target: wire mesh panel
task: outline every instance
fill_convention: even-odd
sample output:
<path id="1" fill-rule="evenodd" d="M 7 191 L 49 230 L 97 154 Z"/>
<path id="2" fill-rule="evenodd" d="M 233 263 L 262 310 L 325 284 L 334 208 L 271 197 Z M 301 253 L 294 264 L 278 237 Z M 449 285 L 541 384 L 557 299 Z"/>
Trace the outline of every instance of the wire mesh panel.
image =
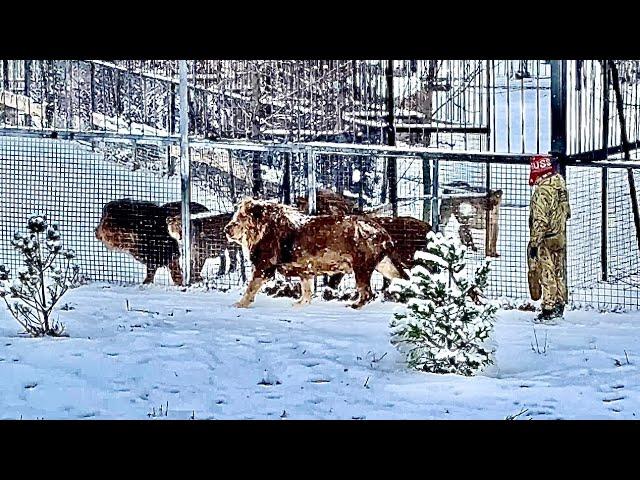
<path id="1" fill-rule="evenodd" d="M 160 205 L 181 200 L 179 177 L 165 175 L 167 160 L 166 155 L 144 159 L 136 156 L 136 147 L 130 143 L 90 144 L 75 141 L 0 136 L 0 196 L 3 200 L 0 227 L 0 262 L 9 264 L 12 269 L 18 268 L 20 260 L 13 251 L 10 242 L 14 232 L 25 228 L 27 216 L 32 213 L 45 213 L 51 221 L 59 223 L 65 245 L 77 252 L 82 275 L 89 280 L 117 281 L 138 283 L 143 281 L 149 269 L 159 268 L 157 281 L 167 284 L 171 282 L 167 270 L 176 246 L 166 234 L 166 215 Z M 131 199 L 114 206 L 109 213 L 109 225 L 103 224 L 102 241 L 96 238 L 96 230 L 103 218 L 103 210 L 108 202 Z"/>
<path id="2" fill-rule="evenodd" d="M 432 167 L 432 162 L 418 157 L 411 157 L 407 158 L 398 158 L 397 165 L 398 215 L 411 216 L 423 220 L 431 224 L 431 198 L 432 192 L 431 187 Z"/>
<path id="3" fill-rule="evenodd" d="M 439 202 L 440 227 L 445 235 L 451 235 L 467 247 L 467 261 L 475 269 L 487 260 L 492 263 L 487 294 L 495 298 L 504 297 L 514 300 L 522 300 L 528 298 L 526 252 L 528 237 L 528 225 L 530 190 L 527 181 L 529 166 L 447 161 L 439 161 Z"/>
<path id="4" fill-rule="evenodd" d="M 317 154 L 318 188 L 330 190 L 350 200 L 357 210 L 377 218 L 393 215 L 386 174 L 390 159 L 396 159 L 398 199 L 397 213 L 401 217 L 411 217 L 432 224 L 431 210 L 433 195 L 437 195 L 439 208 L 439 226 L 444 233 L 460 240 L 468 249 L 468 260 L 473 269 L 488 259 L 493 263 L 489 294 L 494 297 L 501 296 L 525 300 L 529 294 L 526 279 L 526 246 L 528 238 L 528 222 L 530 190 L 528 183 L 528 165 L 488 165 L 476 162 L 446 161 L 435 162 L 419 156 L 402 157 L 389 154 L 358 155 L 345 149 L 345 154 Z M 418 233 L 408 230 L 404 232 L 395 232 L 394 242 L 399 244 L 411 243 L 411 236 Z M 376 273 L 373 284 L 378 288 L 382 288 L 382 279 Z M 346 278 L 342 286 L 353 286 L 352 279 Z M 433 185 L 435 168 L 438 173 L 438 186 Z M 367 166 L 362 175 L 358 169 Z"/>
<path id="5" fill-rule="evenodd" d="M 597 300 L 597 292 L 590 291 L 602 278 L 601 249 L 602 233 L 601 229 L 602 207 L 601 197 L 602 187 L 600 169 L 584 168 L 568 168 L 566 178 L 571 214 L 567 227 L 567 277 L 571 298 L 578 302 L 591 301 L 591 297 Z"/>
<path id="6" fill-rule="evenodd" d="M 169 220 L 181 217 L 181 187 L 178 173 L 179 151 L 178 145 L 112 139 L 86 142 L 28 137 L 0 136 L 0 196 L 4 199 L 1 229 L 0 261 L 15 269 L 21 265 L 10 244 L 13 233 L 23 228 L 29 213 L 45 213 L 53 221 L 59 223 L 67 246 L 77 252 L 81 273 L 86 280 L 138 283 L 154 280 L 162 284 L 181 284 L 182 246 L 169 229 Z M 257 192 L 259 197 L 291 202 L 307 193 L 308 157 L 298 152 L 245 151 L 237 149 L 223 149 L 212 146 L 191 147 L 191 212 L 193 229 L 192 250 L 192 274 L 196 283 L 203 280 L 212 288 L 226 289 L 243 283 L 246 279 L 247 262 L 238 246 L 229 242 L 223 230 L 240 200 Z"/>
<path id="7" fill-rule="evenodd" d="M 432 191 L 437 191 L 440 229 L 468 247 L 467 259 L 473 268 L 488 260 L 492 263 L 487 293 L 492 297 L 509 299 L 510 303 L 524 302 L 530 297 L 526 275 L 528 269 L 526 253 L 529 236 L 529 212 L 532 189 L 528 184 L 529 164 L 484 163 L 452 160 L 435 162 L 418 156 L 408 157 L 397 156 L 398 216 L 409 216 L 431 222 Z M 602 169 L 591 167 L 569 167 L 566 177 L 573 217 L 568 222 L 567 255 L 567 280 L 571 304 L 578 306 L 591 306 L 601 308 L 639 308 L 640 294 L 638 281 L 639 261 L 636 233 L 633 222 L 628 180 L 626 169 L 608 169 L 606 205 L 608 230 L 602 232 Z M 360 187 L 353 180 L 354 165 L 358 165 L 358 155 L 344 156 L 334 154 L 326 157 L 318 156 L 319 188 L 327 188 L 357 201 Z M 380 175 L 372 201 L 362 202 L 366 210 L 378 216 L 391 215 L 390 199 L 382 192 L 388 187 L 384 180 L 389 154 L 367 156 L 369 168 Z M 434 168 L 438 169 L 438 187 L 432 186 Z M 342 173 L 336 174 L 337 165 L 344 169 Z M 602 238 L 606 238 L 606 248 L 602 249 Z M 350 162 L 353 166 L 344 168 L 344 162 Z M 382 287 L 378 278 L 374 285 Z"/>
<path id="8" fill-rule="evenodd" d="M 637 279 L 633 282 L 633 277 L 637 277 L 640 268 L 637 232 L 633 219 L 631 201 L 629 190 L 628 173 L 626 169 L 608 169 L 608 185 L 609 189 L 608 202 L 608 250 L 611 256 L 608 265 L 608 274 L 613 282 L 618 281 L 624 281 L 625 277 L 629 277 L 626 281 L 639 286 Z M 636 183 L 640 177 L 640 172 L 633 170 Z"/>
<path id="9" fill-rule="evenodd" d="M 296 172 L 301 171 L 297 158 L 292 161 L 291 153 L 218 148 L 214 144 L 208 145 L 201 143 L 190 148 L 191 178 L 191 200 L 206 207 L 209 211 L 205 213 L 192 213 L 192 256 L 194 260 L 192 268 L 192 276 L 195 281 L 204 280 L 209 288 L 225 289 L 245 283 L 250 266 L 239 245 L 229 241 L 224 232 L 224 228 L 231 218 L 239 201 L 247 197 L 259 197 L 284 202 L 287 188 L 291 199 L 292 185 L 301 185 L 301 179 L 296 174 L 296 182 L 285 182 L 287 168 Z"/>
<path id="10" fill-rule="evenodd" d="M 640 259 L 636 231 L 633 218 L 627 170 L 620 168 L 609 168 L 604 171 L 594 168 L 574 168 L 567 169 L 567 176 L 572 212 L 572 218 L 569 223 L 569 243 L 568 270 L 571 299 L 579 306 L 592 306 L 598 308 L 630 308 L 637 309 L 640 305 Z M 638 179 L 638 172 L 634 171 L 633 175 Z M 603 197 L 603 185 L 607 186 Z"/>
<path id="11" fill-rule="evenodd" d="M 370 211 L 384 205 L 388 202 L 388 189 L 386 183 L 386 173 L 387 158 L 368 154 L 358 155 L 352 152 L 338 153 L 327 153 L 321 151 L 315 155 L 316 181 L 316 187 L 320 189 L 331 190 L 350 200 L 355 207 L 354 212 Z"/>
<path id="12" fill-rule="evenodd" d="M 607 174 L 607 214 L 604 233 L 607 242 L 606 246 L 607 252 L 607 263 L 601 269 L 609 281 L 614 283 L 625 278 L 637 274 L 638 266 L 638 248 L 632 214 L 631 201 L 626 171 L 617 169 L 608 169 Z"/>
<path id="13" fill-rule="evenodd" d="M 492 263 L 488 295 L 519 300 L 528 299 L 526 252 L 530 194 L 527 165 L 446 160 L 386 153 L 328 152 L 319 147 L 246 149 L 221 146 L 214 142 L 197 144 L 190 149 L 191 169 L 194 280 L 205 280 L 210 287 L 224 289 L 244 284 L 251 265 L 237 246 L 229 243 L 223 231 L 241 198 L 256 196 L 293 204 L 308 194 L 311 167 L 315 167 L 314 186 L 349 198 L 356 214 L 360 212 L 378 217 L 391 216 L 387 171 L 391 157 L 396 159 L 398 215 L 431 222 L 432 195 L 437 194 L 440 229 L 467 245 L 469 265 L 476 266 L 489 259 Z M 1 261 L 17 269 L 20 263 L 9 243 L 14 231 L 22 229 L 28 213 L 45 213 L 60 225 L 67 245 L 77 251 L 81 272 L 86 279 L 139 283 L 146 279 L 148 271 L 157 269 L 156 282 L 172 284 L 180 270 L 180 246 L 169 234 L 167 218 L 180 217 L 180 179 L 176 173 L 179 154 L 177 145 L 147 142 L 105 140 L 86 142 L 28 137 L 2 136 L 0 140 L 0 196 L 11 201 L 3 203 Z M 639 308 L 640 260 L 626 168 L 606 168 L 606 196 L 603 196 L 603 169 L 591 167 L 568 167 L 567 179 L 572 215 L 568 228 L 568 284 L 571 303 L 606 308 Z M 125 216 L 124 223 L 101 223 L 105 217 Z M 120 214 L 110 213 L 106 205 L 119 200 Z M 606 203 L 606 229 L 602 229 L 603 199 Z M 382 278 L 375 274 L 374 286 L 382 289 Z M 343 284 L 348 288 L 353 282 L 348 277 Z M 167 241 L 173 245 L 167 254 Z"/>

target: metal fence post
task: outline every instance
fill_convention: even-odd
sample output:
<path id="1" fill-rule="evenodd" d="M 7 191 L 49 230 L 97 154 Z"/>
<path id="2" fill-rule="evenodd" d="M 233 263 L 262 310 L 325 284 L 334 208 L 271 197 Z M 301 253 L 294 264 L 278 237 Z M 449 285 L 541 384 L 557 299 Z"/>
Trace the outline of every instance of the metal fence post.
<path id="1" fill-rule="evenodd" d="M 90 114 L 89 112 L 90 120 L 90 128 L 93 128 L 93 113 L 96 112 L 96 81 L 95 74 L 96 72 L 95 65 L 92 61 L 89 64 L 89 84 L 90 106 Z"/>
<path id="2" fill-rule="evenodd" d="M 291 204 L 291 153 L 286 151 L 283 155 L 284 159 L 284 164 L 283 187 L 283 200 L 284 204 L 289 205 Z"/>
<path id="3" fill-rule="evenodd" d="M 364 210 L 364 197 L 365 179 L 363 159 L 364 157 L 361 155 L 357 156 L 358 162 L 358 169 L 360 173 L 360 178 L 358 184 L 359 185 L 358 192 L 358 212 L 363 214 Z"/>
<path id="4" fill-rule="evenodd" d="M 431 215 L 431 205 L 432 201 L 431 196 L 431 190 L 432 186 L 431 181 L 431 163 L 427 157 L 423 155 L 422 160 L 422 172 L 423 190 L 422 194 L 423 198 L 423 211 L 422 216 L 423 221 L 428 222 L 432 222 Z"/>
<path id="5" fill-rule="evenodd" d="M 30 97 L 31 93 L 31 82 L 32 60 L 24 60 L 24 89 L 23 89 L 25 97 Z M 26 126 L 31 126 L 32 124 L 31 108 L 29 108 L 27 113 L 24 117 Z"/>
<path id="6" fill-rule="evenodd" d="M 491 228 L 491 210 L 492 212 L 491 203 L 491 163 L 487 160 L 485 168 L 485 179 L 486 199 L 485 222 L 485 255 L 489 252 L 491 252 L 491 242 L 492 238 L 490 234 L 490 230 L 493 231 L 493 228 Z"/>
<path id="7" fill-rule="evenodd" d="M 438 198 L 439 194 L 439 160 L 434 158 L 433 165 L 433 169 L 431 177 L 432 178 L 431 199 L 431 213 L 432 231 L 436 233 L 440 231 L 440 227 L 439 202 Z"/>
<path id="8" fill-rule="evenodd" d="M 170 88 L 170 92 L 169 97 L 170 101 L 169 112 L 169 120 L 168 125 L 169 133 L 174 134 L 175 132 L 175 115 L 176 105 L 175 84 L 171 82 Z"/>
<path id="9" fill-rule="evenodd" d="M 567 118 L 566 114 L 567 104 L 567 95 L 566 82 L 567 64 L 566 60 L 553 60 L 551 63 L 551 153 L 558 158 L 559 162 L 560 173 L 564 177 L 566 176 L 565 157 L 567 150 L 567 144 L 566 140 L 567 132 Z"/>
<path id="10" fill-rule="evenodd" d="M 308 213 L 313 216 L 316 212 L 316 155 L 312 148 L 306 148 L 307 176 L 308 209 Z"/>
<path id="11" fill-rule="evenodd" d="M 393 60 L 387 60 L 386 70 L 385 71 L 387 86 L 386 98 L 387 114 L 387 144 L 391 146 L 396 146 L 394 118 L 395 118 L 394 105 L 394 64 Z M 398 187 L 397 176 L 397 158 L 394 156 L 389 156 L 387 160 L 387 169 L 386 173 L 388 180 L 387 184 L 389 191 L 389 200 L 392 206 L 392 215 L 394 218 L 398 216 L 398 202 L 397 191 Z"/>
<path id="12" fill-rule="evenodd" d="M 187 72 L 187 65 L 186 60 L 179 60 L 179 71 L 180 81 L 179 85 L 180 107 L 180 160 L 181 182 L 182 216 L 182 230 L 183 284 L 186 286 L 190 284 L 191 264 L 191 237 L 190 214 L 190 161 L 188 137 L 189 132 L 188 111 L 188 95 Z"/>
<path id="13" fill-rule="evenodd" d="M 2 85 L 4 90 L 8 90 L 10 89 L 9 78 L 9 60 L 2 60 L 2 70 L 3 74 L 2 79 Z"/>
<path id="14" fill-rule="evenodd" d="M 487 208 L 485 214 L 485 254 L 490 251 L 491 238 L 489 234 L 489 230 L 491 223 L 491 211 L 490 207 L 491 191 L 491 162 L 487 160 L 485 169 L 486 204 Z M 487 60 L 486 63 L 486 113 L 486 124 L 488 129 L 487 138 L 487 148 L 490 152 L 491 146 L 491 116 L 492 112 L 491 97 L 491 61 Z"/>
<path id="15" fill-rule="evenodd" d="M 558 164 L 559 172 L 566 180 L 567 127 L 567 90 L 566 86 L 567 74 L 567 60 L 551 60 L 551 154 L 558 159 Z M 566 291 L 565 293 L 568 302 L 570 285 L 569 272 L 567 266 L 567 259 L 568 245 L 565 244 L 564 251 L 564 255 L 563 276 L 565 280 Z"/>
<path id="16" fill-rule="evenodd" d="M 601 171 L 601 277 L 603 281 L 608 281 L 608 170 L 604 166 Z M 610 99 L 609 90 L 609 84 L 610 78 L 607 60 L 602 60 L 603 77 L 602 134 L 602 148 L 606 150 L 609 145 L 609 103 Z"/>

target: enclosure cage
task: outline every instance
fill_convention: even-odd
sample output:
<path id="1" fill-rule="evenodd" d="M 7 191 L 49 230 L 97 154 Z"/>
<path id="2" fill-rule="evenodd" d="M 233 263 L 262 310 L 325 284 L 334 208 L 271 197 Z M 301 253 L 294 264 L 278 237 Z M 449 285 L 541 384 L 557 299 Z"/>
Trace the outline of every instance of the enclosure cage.
<path id="1" fill-rule="evenodd" d="M 200 240 L 190 237 L 177 242 L 166 235 L 166 220 L 182 212 L 182 205 L 188 196 L 201 215 L 229 215 L 242 197 L 257 196 L 292 204 L 324 187 L 354 200 L 362 211 L 380 215 L 416 217 L 453 236 L 463 237 L 472 266 L 491 260 L 489 295 L 512 304 L 527 300 L 526 261 L 530 191 L 528 180 L 530 155 L 552 152 L 560 157 L 569 192 L 572 215 L 568 227 L 567 278 L 571 304 L 606 309 L 636 309 L 640 307 L 639 219 L 636 188 L 639 130 L 638 61 L 427 60 L 186 61 L 180 73 L 178 61 L 2 60 L 0 74 L 0 196 L 3 200 L 0 227 L 0 262 L 19 269 L 19 259 L 9 244 L 14 231 L 22 229 L 28 214 L 41 211 L 60 224 L 65 243 L 75 250 L 85 280 L 140 283 L 150 269 L 158 268 L 155 283 L 177 283 L 168 265 L 177 258 L 185 271 L 185 250 L 203 249 L 207 258 L 201 272 L 208 287 L 224 289 L 242 285 L 251 268 L 249 262 L 220 235 Z M 136 200 L 125 213 L 132 230 L 155 214 L 156 222 L 110 249 L 97 237 L 106 204 L 126 198 Z M 133 258 L 143 242 L 175 243 L 171 258 Z M 451 206 L 467 201 L 474 209 L 463 216 Z M 487 208 L 490 198 L 499 198 L 498 209 Z"/>

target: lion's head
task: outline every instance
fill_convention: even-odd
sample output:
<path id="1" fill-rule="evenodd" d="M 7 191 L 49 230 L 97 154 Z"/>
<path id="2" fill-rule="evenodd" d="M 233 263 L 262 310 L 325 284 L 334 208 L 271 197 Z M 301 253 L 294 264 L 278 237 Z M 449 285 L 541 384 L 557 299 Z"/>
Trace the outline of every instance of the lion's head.
<path id="1" fill-rule="evenodd" d="M 310 218 L 291 206 L 284 205 L 271 200 L 257 200 L 250 198 L 245 198 L 239 205 L 231 220 L 224 228 L 225 233 L 230 241 L 240 244 L 249 252 L 261 240 L 268 231 L 277 229 L 288 230 L 294 229 L 304 223 Z"/>
<path id="2" fill-rule="evenodd" d="M 166 222 L 169 235 L 177 241 L 182 241 L 182 226 L 181 215 L 175 215 L 173 216 L 167 217 Z"/>
<path id="3" fill-rule="evenodd" d="M 98 226 L 95 231 L 95 237 L 106 245 L 108 249 L 119 251 L 130 251 L 136 248 L 139 235 L 154 235 L 153 221 L 163 213 L 156 203 L 127 199 L 122 199 L 107 203 L 103 208 L 102 217 Z"/>

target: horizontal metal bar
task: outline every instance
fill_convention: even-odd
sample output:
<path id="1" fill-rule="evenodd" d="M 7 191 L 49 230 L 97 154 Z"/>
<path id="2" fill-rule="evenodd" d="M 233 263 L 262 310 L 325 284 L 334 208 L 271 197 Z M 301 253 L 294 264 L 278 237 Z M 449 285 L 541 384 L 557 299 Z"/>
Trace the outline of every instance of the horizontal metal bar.
<path id="1" fill-rule="evenodd" d="M 217 149 L 251 151 L 291 151 L 303 151 L 304 149 L 297 144 L 289 143 L 283 143 L 249 142 L 243 140 L 235 141 L 231 140 L 225 141 L 210 141 L 199 139 L 189 140 L 190 148 Z"/>
<path id="2" fill-rule="evenodd" d="M 488 134 L 491 130 L 487 127 L 466 127 L 462 126 L 440 127 L 435 127 L 428 124 L 396 124 L 395 127 L 396 132 L 405 133 L 419 131 L 433 133 L 458 133 L 481 134 Z"/>
<path id="3" fill-rule="evenodd" d="M 535 154 L 508 154 L 481 152 L 461 152 L 450 151 L 446 152 L 426 152 L 422 157 L 429 159 L 436 159 L 442 161 L 480 163 L 493 163 L 500 164 L 523 165 L 529 165 L 531 157 Z"/>
<path id="4" fill-rule="evenodd" d="M 432 149 L 421 147 L 408 148 L 387 146 L 320 142 L 294 143 L 274 143 L 235 141 L 191 141 L 192 147 L 216 148 L 234 150 L 257 151 L 276 151 L 301 152 L 311 148 L 317 154 L 337 154 L 345 156 L 353 156 L 368 155 L 375 156 L 416 157 L 428 159 L 436 159 L 441 161 L 504 164 L 519 165 L 528 165 L 533 154 L 494 153 L 474 151 L 457 151 Z M 572 166 L 603 168 L 640 168 L 640 162 L 636 163 L 609 161 L 590 161 L 578 162 L 569 160 L 566 165 Z"/>
<path id="5" fill-rule="evenodd" d="M 530 161 L 531 154 L 491 153 L 476 151 L 464 151 L 466 152 L 419 147 L 404 148 L 395 146 L 318 142 L 297 143 L 297 142 L 278 143 L 235 141 L 211 141 L 195 140 L 190 143 L 192 147 L 253 151 L 304 151 L 310 148 L 319 154 L 338 154 L 346 156 L 356 156 L 365 155 L 380 156 L 432 158 L 448 161 L 490 162 L 524 164 Z"/>
<path id="6" fill-rule="evenodd" d="M 204 148 L 247 151 L 271 152 L 275 151 L 290 152 L 304 152 L 311 149 L 317 154 L 352 156 L 409 157 L 455 162 L 484 163 L 511 165 L 528 165 L 533 154 L 494 153 L 473 151 L 458 151 L 431 149 L 420 147 L 411 148 L 355 144 L 318 142 L 296 143 L 277 143 L 237 141 L 218 141 L 192 140 L 189 148 Z M 47 138 L 54 138 L 66 140 L 97 141 L 132 141 L 168 145 L 179 145 L 179 135 L 158 136 L 97 131 L 80 132 L 65 130 L 0 127 L 0 136 Z M 606 161 L 578 160 L 570 158 L 565 165 L 572 167 L 617 168 L 629 168 L 640 169 L 640 162 L 618 161 Z"/>
<path id="7" fill-rule="evenodd" d="M 640 160 L 636 161 L 612 160 L 604 160 L 600 161 L 572 162 L 567 162 L 566 165 L 570 167 L 582 167 L 605 168 L 623 168 L 640 169 Z"/>
<path id="8" fill-rule="evenodd" d="M 362 154 L 362 152 L 372 152 L 379 155 L 387 153 L 399 156 L 422 156 L 426 155 L 434 158 L 447 159 L 453 156 L 464 156 L 464 155 L 481 158 L 485 161 L 489 157 L 502 161 L 506 161 L 510 159 L 526 159 L 527 162 L 533 154 L 528 155 L 508 153 L 492 153 L 477 151 L 455 151 L 447 149 L 442 149 L 423 147 L 407 147 L 397 146 L 375 145 L 352 144 L 321 142 L 309 142 L 305 145 L 319 150 L 334 151 L 340 151 L 345 150 L 352 151 L 356 154 Z"/>
<path id="9" fill-rule="evenodd" d="M 56 139 L 93 141 L 93 140 L 126 141 L 133 141 L 166 144 L 179 144 L 179 135 L 158 136 L 152 135 L 119 133 L 115 132 L 95 131 L 83 131 L 83 132 L 68 130 L 38 129 L 28 128 L 24 127 L 20 128 L 12 127 L 0 127 L 0 136 L 11 136 L 18 137 L 23 136 L 30 137 Z"/>
<path id="10" fill-rule="evenodd" d="M 427 123 L 422 124 L 418 123 L 396 123 L 394 126 L 395 131 L 401 133 L 406 133 L 418 131 L 433 133 L 458 133 L 481 134 L 488 134 L 490 130 L 488 127 L 474 126 L 467 127 L 458 125 L 454 126 L 437 126 Z M 360 127 L 365 127 L 370 130 L 381 130 L 386 128 L 387 126 L 377 121 L 359 120 L 356 119 L 350 122 Z"/>
<path id="11" fill-rule="evenodd" d="M 623 152 L 623 145 L 616 145 L 616 146 L 572 154 L 567 156 L 567 161 L 591 161 L 604 160 L 611 155 Z M 640 146 L 640 141 L 636 140 L 635 142 L 629 142 L 629 146 L 630 150 L 637 150 Z"/>

